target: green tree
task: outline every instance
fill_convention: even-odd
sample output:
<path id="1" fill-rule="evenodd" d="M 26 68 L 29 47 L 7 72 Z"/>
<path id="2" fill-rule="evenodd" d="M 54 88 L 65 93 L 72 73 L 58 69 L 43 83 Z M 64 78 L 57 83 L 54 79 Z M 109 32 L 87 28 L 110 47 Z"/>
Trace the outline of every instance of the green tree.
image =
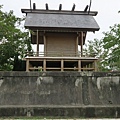
<path id="1" fill-rule="evenodd" d="M 98 58 L 98 63 L 97 61 L 98 66 L 98 70 L 101 71 L 110 71 L 115 70 L 119 71 L 120 69 L 120 24 L 115 24 L 114 26 L 110 27 L 110 30 L 106 32 L 103 32 L 104 35 L 102 39 L 101 40 L 95 39 L 90 41 L 90 39 L 87 44 L 86 46 L 85 44 L 85 47 L 84 52 L 87 53 L 88 56 L 90 56 Z"/>
<path id="2" fill-rule="evenodd" d="M 21 28 L 22 20 L 23 22 L 24 18 L 20 18 L 16 17 L 13 13 L 13 11 L 5 12 L 2 11 L 2 6 L 0 6 L 0 42 L 0 70 L 21 70 L 22 64 L 22 58 L 24 58 L 25 54 L 25 53 L 28 49 L 30 52 L 31 48 L 29 34 L 29 32 L 22 29 Z M 16 68 L 17 67 L 19 68 Z"/>
<path id="3" fill-rule="evenodd" d="M 115 24 L 114 26 L 110 27 L 110 31 L 106 32 L 104 32 L 104 36 L 103 40 L 104 46 L 103 44 L 104 49 L 108 51 L 107 58 L 106 60 L 110 69 L 113 70 L 120 70 L 120 24 Z"/>
<path id="4" fill-rule="evenodd" d="M 93 39 L 95 40 L 88 40 L 87 44 L 85 44 L 84 52 L 86 56 L 91 57 L 93 57 L 98 58 L 97 65 L 98 71 L 107 71 L 108 69 L 106 61 L 107 52 L 103 47 L 103 43 L 104 45 L 103 40 Z"/>

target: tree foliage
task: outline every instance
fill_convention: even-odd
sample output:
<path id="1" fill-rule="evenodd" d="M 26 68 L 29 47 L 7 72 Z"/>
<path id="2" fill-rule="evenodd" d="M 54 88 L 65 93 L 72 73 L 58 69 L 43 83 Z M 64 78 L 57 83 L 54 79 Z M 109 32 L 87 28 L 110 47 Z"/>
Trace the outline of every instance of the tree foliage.
<path id="1" fill-rule="evenodd" d="M 104 46 L 103 46 L 105 50 L 109 51 L 108 52 L 107 57 L 107 61 L 109 65 L 110 69 L 115 70 L 120 70 L 120 24 L 116 24 L 112 27 L 110 27 L 110 31 L 106 32 L 104 32 L 104 36 L 103 40 Z"/>
<path id="2" fill-rule="evenodd" d="M 0 42 L 0 70 L 19 70 L 14 67 L 17 66 L 18 66 L 20 70 L 21 65 L 20 63 L 21 59 L 25 56 L 25 52 L 28 50 L 31 50 L 30 40 L 29 36 L 29 32 L 27 30 L 26 32 L 24 31 L 20 28 L 21 24 L 24 19 L 16 17 L 13 13 L 13 11 L 5 12 L 2 11 L 2 6 L 0 6 Z"/>
<path id="3" fill-rule="evenodd" d="M 101 71 L 110 71 L 114 70 L 112 71 L 118 70 L 116 71 L 120 70 L 120 24 L 115 24 L 114 26 L 110 27 L 110 30 L 106 32 L 103 33 L 104 35 L 102 39 L 101 40 L 95 39 L 90 41 L 90 39 L 88 42 L 85 47 L 84 52 L 88 54 L 89 52 L 89 56 L 92 56 L 93 58 L 93 54 L 97 59 L 98 57 L 98 63 L 97 61 L 98 66 L 98 70 Z"/>
<path id="4" fill-rule="evenodd" d="M 84 53 L 87 54 L 88 57 L 93 57 L 98 58 L 97 65 L 98 72 L 99 71 L 106 71 L 107 70 L 106 65 L 107 67 L 107 64 L 105 60 L 106 58 L 107 52 L 103 47 L 103 41 L 101 40 L 95 39 L 93 40 L 88 40 L 87 44 L 85 44 Z"/>

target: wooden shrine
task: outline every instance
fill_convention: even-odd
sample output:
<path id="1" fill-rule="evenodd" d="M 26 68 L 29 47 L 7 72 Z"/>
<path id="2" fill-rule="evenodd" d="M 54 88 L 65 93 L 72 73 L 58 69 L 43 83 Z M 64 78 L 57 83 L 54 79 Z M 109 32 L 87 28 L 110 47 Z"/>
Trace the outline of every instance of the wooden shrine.
<path id="1" fill-rule="evenodd" d="M 78 71 L 97 71 L 97 67 L 96 64 L 97 58 L 89 56 L 84 55 L 83 51 L 83 47 L 86 38 L 87 32 L 94 32 L 99 30 L 99 27 L 93 16 L 94 16 L 98 15 L 96 11 L 88 11 L 85 7 L 85 11 L 74 11 L 74 5 L 71 11 L 62 10 L 61 8 L 61 4 L 60 3 L 59 10 L 49 10 L 48 5 L 47 3 L 46 5 L 46 9 L 44 10 L 40 9 L 36 9 L 36 7 L 34 3 L 33 5 L 33 9 L 22 9 L 22 13 L 26 13 L 25 28 L 29 29 L 31 32 L 31 44 L 37 44 L 36 51 L 30 53 L 29 52 L 26 58 L 26 71 Z M 44 45 L 44 51 L 40 53 L 40 45 Z M 80 51 L 78 50 L 78 46 L 80 46 Z"/>

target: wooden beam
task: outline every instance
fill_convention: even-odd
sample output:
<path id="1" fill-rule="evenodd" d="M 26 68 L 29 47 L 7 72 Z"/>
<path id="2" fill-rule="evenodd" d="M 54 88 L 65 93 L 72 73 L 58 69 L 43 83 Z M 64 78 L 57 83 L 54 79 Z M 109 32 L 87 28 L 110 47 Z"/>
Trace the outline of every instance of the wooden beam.
<path id="1" fill-rule="evenodd" d="M 72 11 L 76 10 L 75 9 L 75 4 L 73 4 Z"/>
<path id="2" fill-rule="evenodd" d="M 37 9 L 36 8 L 36 4 L 34 2 L 33 4 L 33 10 Z"/>
<path id="3" fill-rule="evenodd" d="M 83 32 L 81 32 L 81 58 L 83 55 Z"/>
<path id="4" fill-rule="evenodd" d="M 64 71 L 64 62 L 62 58 L 61 63 L 61 71 Z"/>
<path id="5" fill-rule="evenodd" d="M 26 59 L 26 72 L 30 71 L 29 70 L 29 59 Z"/>
<path id="6" fill-rule="evenodd" d="M 84 10 L 84 12 L 88 12 L 87 11 L 89 7 L 88 5 L 87 5 Z"/>
<path id="7" fill-rule="evenodd" d="M 62 8 L 62 4 L 59 5 L 59 9 L 61 12 Z"/>
<path id="8" fill-rule="evenodd" d="M 46 43 L 46 39 L 45 32 L 43 37 L 44 41 L 44 56 L 48 56 L 46 55 L 47 51 L 47 50 L 46 46 L 47 48 Z"/>
<path id="9" fill-rule="evenodd" d="M 81 60 L 78 60 L 78 71 L 81 71 Z"/>
<path id="10" fill-rule="evenodd" d="M 45 73 L 46 69 L 46 59 L 44 59 L 43 64 L 43 70 Z"/>
<path id="11" fill-rule="evenodd" d="M 97 60 L 94 60 L 94 67 L 96 73 L 97 71 Z"/>
<path id="12" fill-rule="evenodd" d="M 77 36 L 76 41 L 76 47 L 75 45 L 76 51 L 75 50 L 76 55 L 74 56 L 78 56 L 77 52 L 78 54 L 78 44 L 79 36 Z"/>
<path id="13" fill-rule="evenodd" d="M 37 56 L 39 56 L 39 31 L 37 29 L 37 41 L 36 39 L 37 43 Z"/>
<path id="14" fill-rule="evenodd" d="M 46 10 L 49 10 L 48 4 L 47 3 L 45 4 Z"/>

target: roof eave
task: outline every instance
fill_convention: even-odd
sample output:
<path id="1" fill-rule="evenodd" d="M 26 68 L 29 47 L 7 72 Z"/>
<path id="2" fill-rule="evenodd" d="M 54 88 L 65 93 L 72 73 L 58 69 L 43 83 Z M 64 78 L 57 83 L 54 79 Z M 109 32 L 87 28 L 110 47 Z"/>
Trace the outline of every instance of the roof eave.
<path id="1" fill-rule="evenodd" d="M 90 15 L 95 16 L 99 13 L 96 11 L 89 11 L 91 12 L 87 11 L 86 12 L 84 11 L 75 11 L 61 10 L 63 11 L 57 10 L 48 10 L 38 9 L 32 10 L 34 9 L 21 9 L 22 13 L 27 13 L 25 14 L 30 13 L 36 13 L 43 14 L 41 13 L 48 14 L 67 14 L 80 15 Z"/>
<path id="2" fill-rule="evenodd" d="M 70 28 L 66 28 L 58 27 L 60 28 L 56 27 L 37 27 L 29 26 L 25 26 L 26 29 L 34 30 L 45 31 L 58 31 L 71 32 L 77 32 L 81 31 L 92 32 L 99 31 L 100 28 L 72 28 L 68 27 Z"/>

